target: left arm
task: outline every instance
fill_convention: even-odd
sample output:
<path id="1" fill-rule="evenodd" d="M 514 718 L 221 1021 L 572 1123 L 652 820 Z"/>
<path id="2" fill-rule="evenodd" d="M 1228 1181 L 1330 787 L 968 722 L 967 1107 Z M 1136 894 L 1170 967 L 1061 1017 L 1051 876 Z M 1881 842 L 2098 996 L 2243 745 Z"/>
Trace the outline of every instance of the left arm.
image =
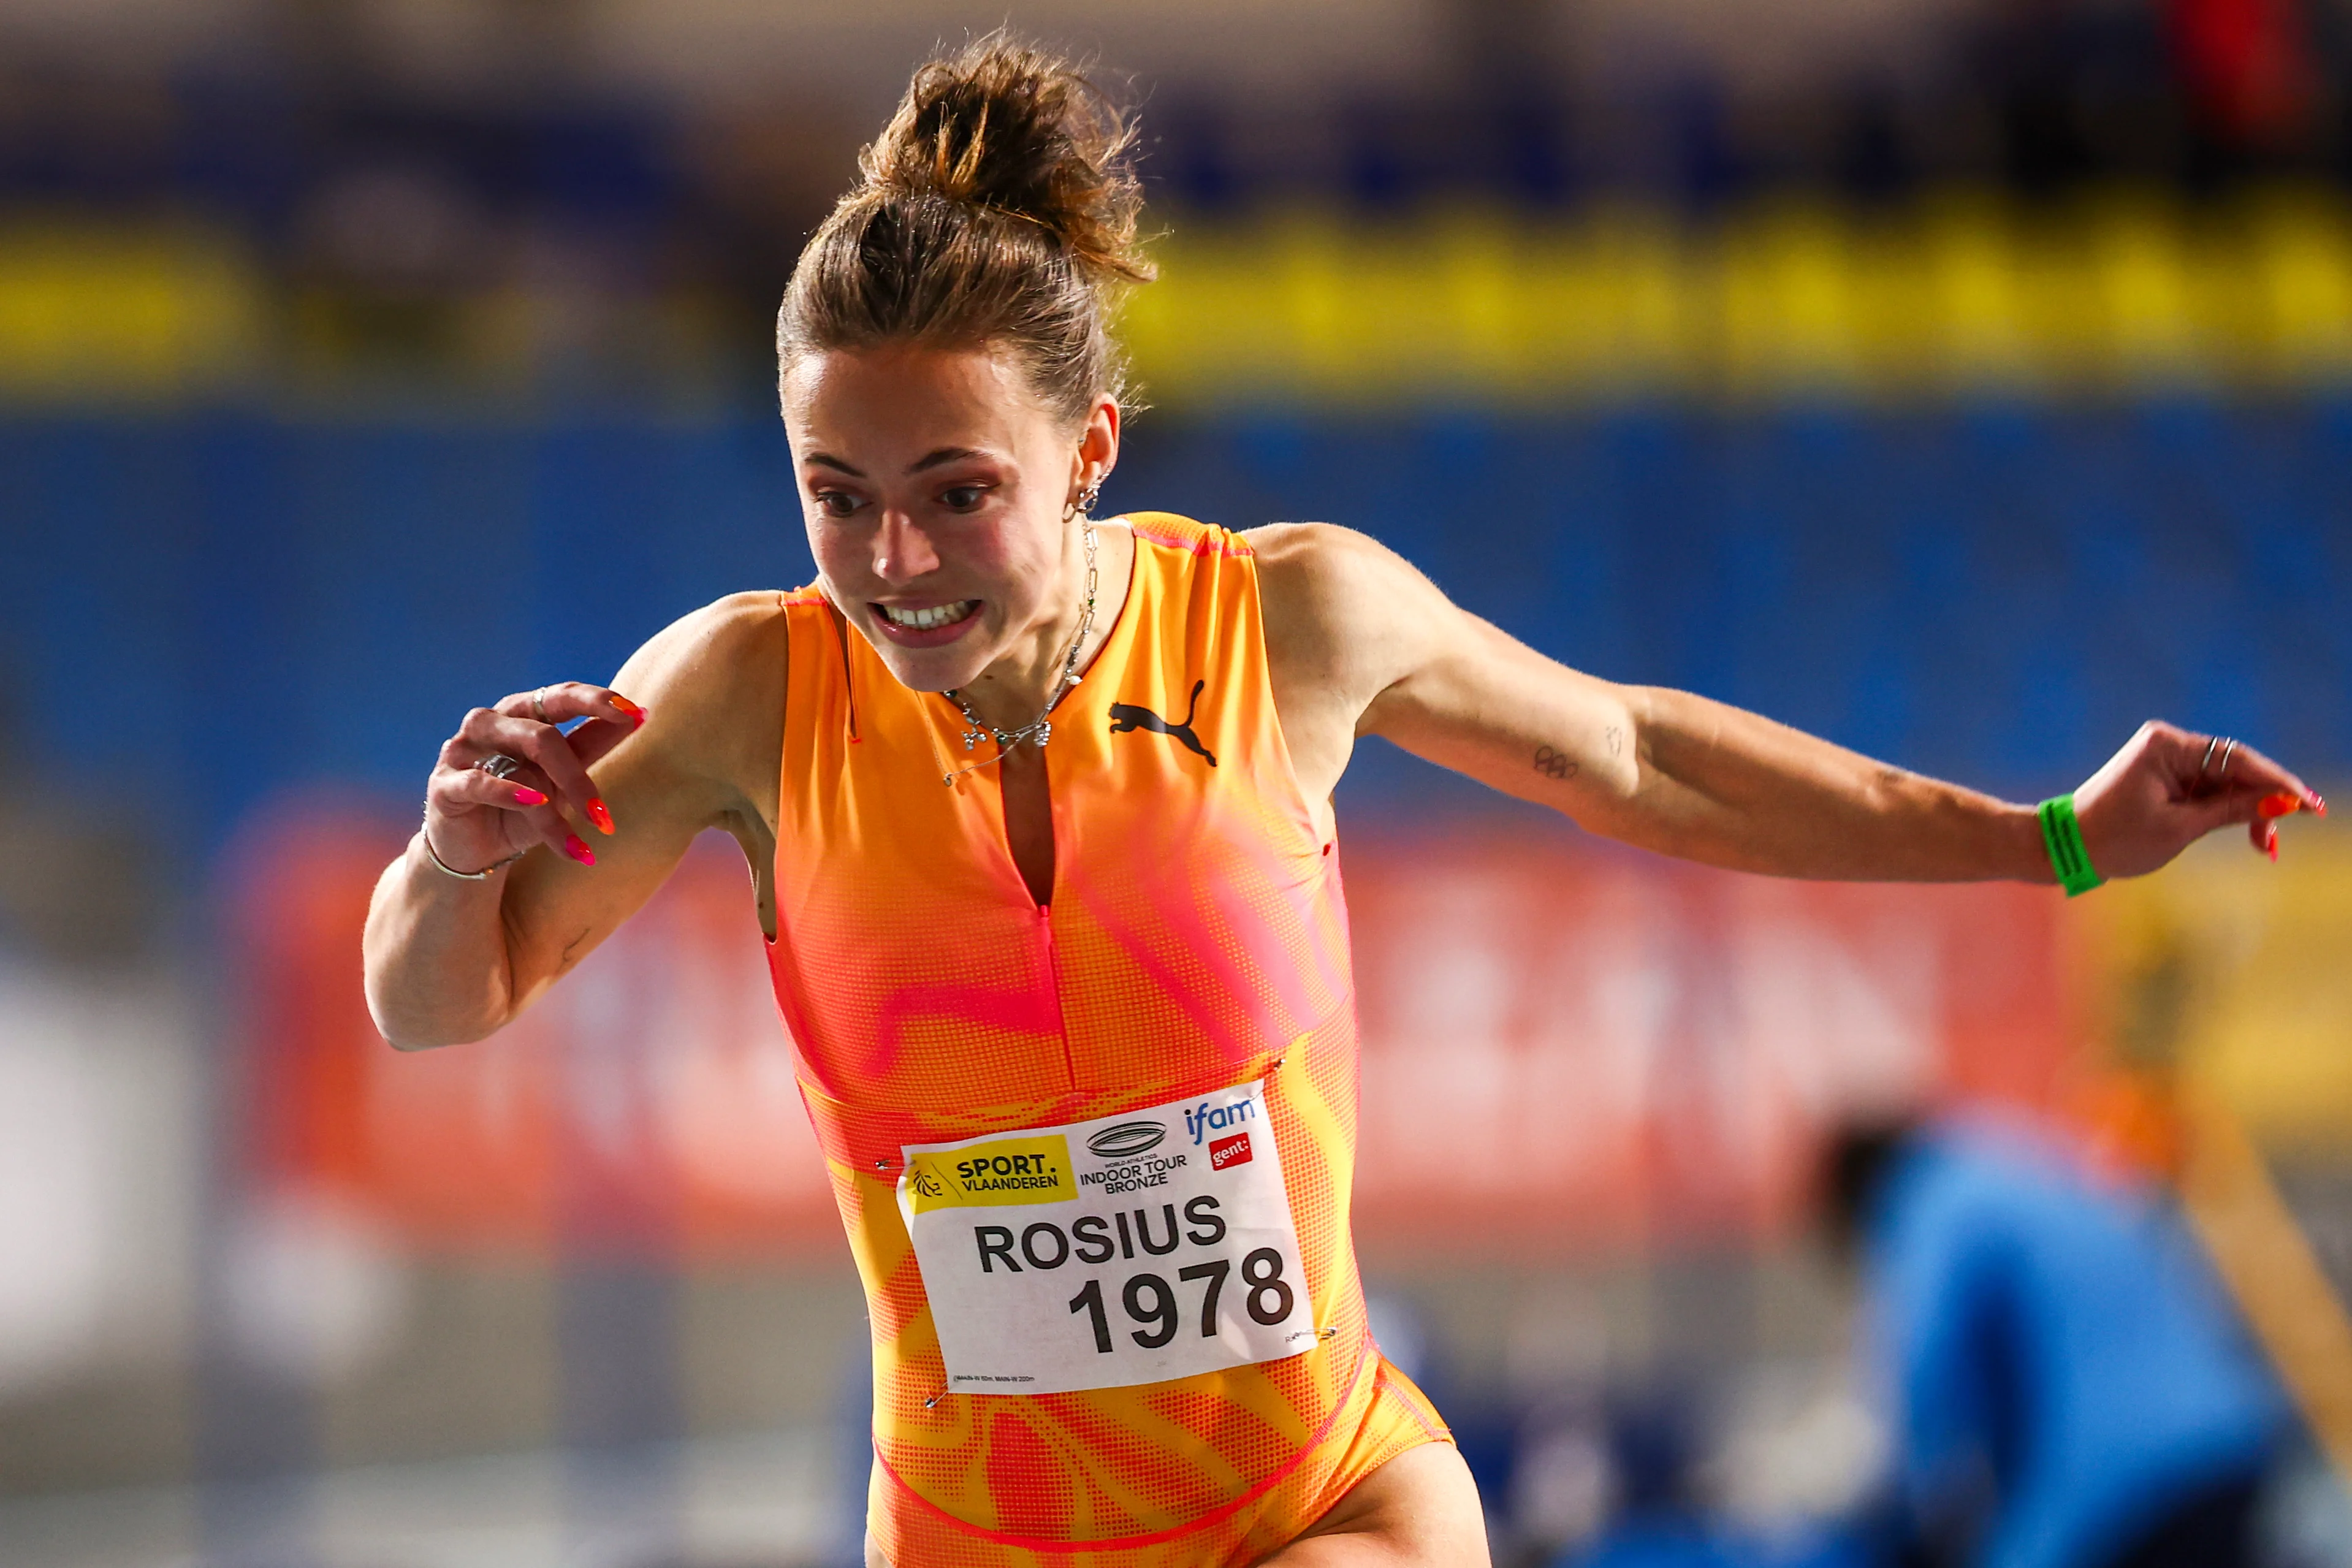
<path id="1" fill-rule="evenodd" d="M 1277 698 L 1295 762 L 1310 790 L 1335 783 L 1355 734 L 1378 734 L 1426 759 L 1564 814 L 1595 833 L 1677 858 L 1769 875 L 1852 880 L 2054 882 L 2033 809 L 1874 761 L 1755 714 L 1678 689 L 1612 684 L 1552 661 L 1455 605 L 1402 559 L 1365 536 L 1326 525 L 1283 525 L 1253 531 Z M 2207 737 L 2151 721 L 2076 793 L 2076 808 L 2094 865 L 2107 878 L 2151 872 L 2215 827 L 2246 823 L 2258 847 L 2275 848 L 2275 816 L 2324 805 L 2301 781 L 2245 746 L 2230 751 L 2226 769 L 2213 768 Z"/>

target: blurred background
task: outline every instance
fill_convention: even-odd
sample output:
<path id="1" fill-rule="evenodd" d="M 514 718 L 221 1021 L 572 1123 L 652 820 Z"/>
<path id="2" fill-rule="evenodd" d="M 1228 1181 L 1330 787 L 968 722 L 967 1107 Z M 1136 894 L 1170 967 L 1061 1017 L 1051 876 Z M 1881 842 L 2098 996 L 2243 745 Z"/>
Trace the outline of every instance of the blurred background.
<path id="1" fill-rule="evenodd" d="M 356 932 L 372 879 L 406 837 L 434 749 L 467 707 L 556 679 L 604 679 L 654 629 L 719 594 L 810 576 L 772 387 L 772 312 L 793 259 L 921 57 L 1001 20 L 1099 60 L 1139 100 L 1162 276 L 1124 321 L 1147 399 L 1106 506 L 1362 527 L 1534 647 L 1606 677 L 1700 689 L 1895 761 L 2030 801 L 2073 787 L 2149 715 L 2245 739 L 2328 787 L 2352 782 L 2352 16 L 2341 0 L 1202 0 L 959 9 L 930 0 L 0 0 L 0 1564 L 821 1564 L 853 1562 L 863 1489 L 864 1313 L 772 1005 L 739 858 L 706 845 L 646 914 L 504 1037 L 470 1050 L 395 1058 L 361 1004 Z M 2329 1454 L 2352 1458 L 2352 834 L 2298 818 L 2275 868 L 2234 841 L 2069 906 L 2040 889 L 1796 887 L 1621 854 L 1369 742 L 1341 795 L 1365 1032 L 1359 1233 L 1382 1341 L 1456 1423 L 1506 1563 L 1872 1563 L 1924 1484 L 1917 1401 L 1871 1330 L 1939 1290 L 1832 1239 L 1826 1156 L 1929 1110 L 2037 1130 L 2006 1192 L 2148 1247 L 2099 1289 L 2170 1300 L 2284 1434 L 2258 1455 L 2264 1562 L 2352 1564 L 2352 1511 Z M 1993 1443 L 1968 1559 L 2016 1489 Z M 2109 1405 L 2174 1378 L 2159 1357 L 2124 1367 Z"/>

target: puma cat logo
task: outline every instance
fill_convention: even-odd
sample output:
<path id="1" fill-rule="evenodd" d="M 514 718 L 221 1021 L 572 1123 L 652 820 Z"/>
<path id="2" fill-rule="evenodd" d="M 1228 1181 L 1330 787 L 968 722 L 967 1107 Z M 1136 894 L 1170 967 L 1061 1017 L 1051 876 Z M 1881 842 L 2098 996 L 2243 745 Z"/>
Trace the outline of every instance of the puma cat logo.
<path id="1" fill-rule="evenodd" d="M 1115 702 L 1110 705 L 1111 732 L 1118 733 L 1142 729 L 1168 735 L 1202 757 L 1213 767 L 1217 765 L 1217 759 L 1201 742 L 1192 727 L 1199 698 L 1205 685 L 1205 679 L 1195 681 L 1184 720 L 1180 723 L 1171 723 L 1145 707 Z"/>

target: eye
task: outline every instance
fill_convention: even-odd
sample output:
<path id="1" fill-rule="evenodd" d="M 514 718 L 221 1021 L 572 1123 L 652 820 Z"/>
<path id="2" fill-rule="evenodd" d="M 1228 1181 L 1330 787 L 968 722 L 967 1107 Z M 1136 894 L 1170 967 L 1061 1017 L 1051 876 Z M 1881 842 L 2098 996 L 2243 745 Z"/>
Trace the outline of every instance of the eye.
<path id="1" fill-rule="evenodd" d="M 942 492 L 940 497 L 941 502 L 950 510 L 959 512 L 972 510 L 980 504 L 987 492 L 988 487 L 976 484 L 955 486 Z"/>
<path id="2" fill-rule="evenodd" d="M 814 491 L 814 499 L 820 510 L 828 517 L 844 520 L 855 514 L 860 504 L 857 498 L 846 492 L 835 489 Z"/>

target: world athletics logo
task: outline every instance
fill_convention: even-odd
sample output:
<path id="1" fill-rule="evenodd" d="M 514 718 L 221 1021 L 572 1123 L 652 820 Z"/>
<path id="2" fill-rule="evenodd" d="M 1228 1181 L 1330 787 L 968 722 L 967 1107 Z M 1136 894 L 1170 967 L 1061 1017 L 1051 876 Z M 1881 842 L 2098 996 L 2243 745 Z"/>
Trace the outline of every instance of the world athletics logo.
<path id="1" fill-rule="evenodd" d="M 1136 1121 L 1116 1124 L 1089 1135 L 1085 1142 L 1090 1152 L 1104 1159 L 1124 1159 L 1147 1152 L 1163 1142 L 1168 1132 L 1163 1123 L 1148 1121 Z"/>

